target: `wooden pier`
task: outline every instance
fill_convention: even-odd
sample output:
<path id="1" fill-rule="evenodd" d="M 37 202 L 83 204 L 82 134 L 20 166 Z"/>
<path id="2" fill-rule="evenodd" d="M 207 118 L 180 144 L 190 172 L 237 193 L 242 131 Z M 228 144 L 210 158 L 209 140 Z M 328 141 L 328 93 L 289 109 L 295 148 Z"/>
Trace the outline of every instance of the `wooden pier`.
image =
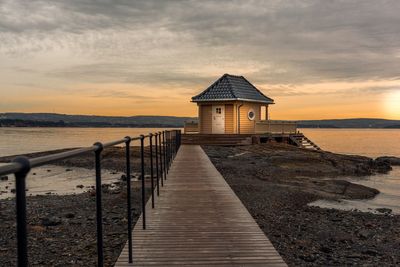
<path id="1" fill-rule="evenodd" d="M 142 230 L 142 218 L 137 222 L 133 232 L 133 264 L 128 264 L 128 245 L 125 246 L 115 266 L 287 266 L 271 243 L 258 226 L 247 210 L 211 162 L 199 145 L 182 145 L 168 175 L 165 185 L 161 189 L 160 197 L 156 198 L 155 206 L 152 210 L 150 200 L 147 205 L 147 230 Z"/>

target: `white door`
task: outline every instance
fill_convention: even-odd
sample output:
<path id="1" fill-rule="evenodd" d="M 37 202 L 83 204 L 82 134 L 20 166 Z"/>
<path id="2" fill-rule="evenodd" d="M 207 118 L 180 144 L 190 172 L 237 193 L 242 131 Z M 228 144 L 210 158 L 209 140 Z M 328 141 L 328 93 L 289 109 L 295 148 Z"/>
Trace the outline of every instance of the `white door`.
<path id="1" fill-rule="evenodd" d="M 225 114 L 224 105 L 213 105 L 212 108 L 212 133 L 215 134 L 224 134 L 225 132 Z"/>

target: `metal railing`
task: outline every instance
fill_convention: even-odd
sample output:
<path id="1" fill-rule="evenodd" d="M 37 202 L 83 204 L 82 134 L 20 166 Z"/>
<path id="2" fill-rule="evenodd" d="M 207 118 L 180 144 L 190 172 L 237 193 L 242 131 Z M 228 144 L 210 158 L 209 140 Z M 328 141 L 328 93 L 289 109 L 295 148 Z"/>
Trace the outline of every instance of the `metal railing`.
<path id="1" fill-rule="evenodd" d="M 128 136 L 122 139 L 106 143 L 95 142 L 91 147 L 82 148 L 60 153 L 35 158 L 19 157 L 15 158 L 13 162 L 0 167 L 0 175 L 15 174 L 15 179 L 16 201 L 17 255 L 18 266 L 28 266 L 27 222 L 26 207 L 26 178 L 31 169 L 40 166 L 60 160 L 75 157 L 90 152 L 94 152 L 95 163 L 96 213 L 97 235 L 97 260 L 98 266 L 104 266 L 103 245 L 103 232 L 102 203 L 101 152 L 106 148 L 122 144 L 125 144 L 127 195 L 127 222 L 129 257 L 129 263 L 133 262 L 132 241 L 132 218 L 131 195 L 131 179 L 130 146 L 132 141 L 140 141 L 141 183 L 141 200 L 143 229 L 146 229 L 146 203 L 144 141 L 149 138 L 150 162 L 151 196 L 152 209 L 155 207 L 154 196 L 155 187 L 158 196 L 160 193 L 159 185 L 164 186 L 164 182 L 167 178 L 167 174 L 174 158 L 181 144 L 181 130 L 165 131 L 153 133 L 132 138 Z M 154 157 L 156 162 L 154 167 Z M 155 177 L 156 183 L 153 182 Z"/>

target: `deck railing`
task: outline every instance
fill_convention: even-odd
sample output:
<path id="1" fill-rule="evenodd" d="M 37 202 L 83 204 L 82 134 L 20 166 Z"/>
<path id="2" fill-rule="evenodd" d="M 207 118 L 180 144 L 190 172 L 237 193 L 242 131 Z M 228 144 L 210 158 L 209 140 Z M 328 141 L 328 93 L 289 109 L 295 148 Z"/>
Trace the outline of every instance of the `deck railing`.
<path id="1" fill-rule="evenodd" d="M 104 261 L 103 250 L 103 238 L 102 197 L 101 152 L 106 148 L 122 144 L 125 144 L 127 195 L 127 222 L 129 257 L 129 263 L 133 262 L 132 249 L 132 219 L 131 196 L 131 179 L 130 146 L 132 141 L 140 141 L 141 181 L 141 197 L 143 229 L 146 229 L 146 207 L 145 176 L 144 143 L 145 139 L 149 138 L 150 162 L 151 196 L 152 206 L 154 209 L 154 194 L 155 188 L 158 196 L 160 193 L 160 181 L 162 186 L 167 178 L 167 174 L 175 156 L 181 145 L 181 130 L 168 130 L 160 132 L 152 133 L 146 135 L 141 135 L 133 138 L 128 136 L 122 139 L 106 143 L 95 142 L 92 146 L 40 157 L 30 159 L 26 157 L 16 157 L 13 162 L 0 167 L 0 175 L 15 174 L 16 204 L 17 256 L 18 266 L 28 266 L 27 222 L 26 207 L 26 179 L 31 169 L 40 166 L 60 160 L 75 157 L 90 152 L 94 152 L 95 164 L 96 213 L 97 235 L 97 260 L 98 266 L 103 266 Z M 153 182 L 156 178 L 156 184 Z"/>
<path id="2" fill-rule="evenodd" d="M 187 134 L 192 134 L 199 133 L 199 123 L 196 121 L 186 121 L 184 124 L 184 133 Z"/>
<path id="3" fill-rule="evenodd" d="M 291 121 L 268 120 L 267 120 L 263 120 L 255 123 L 255 133 L 257 134 L 270 133 L 289 134 L 296 133 L 297 131 L 297 122 Z"/>

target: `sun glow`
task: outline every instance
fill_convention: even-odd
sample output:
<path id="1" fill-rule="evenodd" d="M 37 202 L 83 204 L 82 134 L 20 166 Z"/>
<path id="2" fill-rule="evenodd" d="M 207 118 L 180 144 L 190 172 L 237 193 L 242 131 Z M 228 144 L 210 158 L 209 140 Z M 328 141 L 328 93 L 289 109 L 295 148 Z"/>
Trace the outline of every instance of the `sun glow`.
<path id="1" fill-rule="evenodd" d="M 397 89 L 397 90 L 391 93 L 386 96 L 384 104 L 385 106 L 385 110 L 388 116 L 394 119 L 400 119 L 400 89 Z"/>

